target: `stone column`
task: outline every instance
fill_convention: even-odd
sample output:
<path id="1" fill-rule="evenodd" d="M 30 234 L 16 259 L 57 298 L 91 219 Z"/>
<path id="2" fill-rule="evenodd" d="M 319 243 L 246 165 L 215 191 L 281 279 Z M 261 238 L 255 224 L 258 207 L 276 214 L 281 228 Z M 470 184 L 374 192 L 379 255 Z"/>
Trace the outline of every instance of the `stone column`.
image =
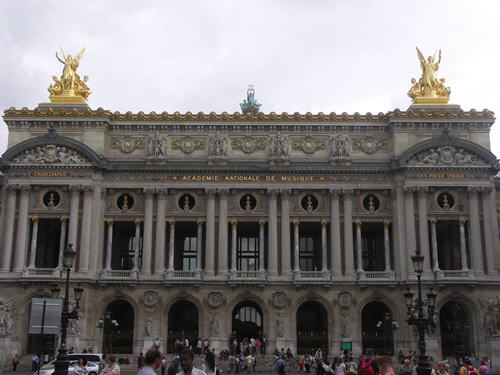
<path id="1" fill-rule="evenodd" d="M 439 260 L 438 256 L 437 239 L 436 227 L 437 221 L 434 217 L 430 219 L 431 227 L 431 239 L 432 247 L 433 267 L 433 271 L 435 272 L 439 271 Z"/>
<path id="2" fill-rule="evenodd" d="M 13 239 L 16 204 L 17 186 L 10 184 L 6 186 L 7 192 L 6 212 L 5 221 L 5 230 L 3 238 L 3 246 L 1 267 L 1 272 L 10 272 L 10 267 L 12 252 Z"/>
<path id="3" fill-rule="evenodd" d="M 298 273 L 300 271 L 299 258 L 300 247 L 299 246 L 299 226 L 300 224 L 298 220 L 294 220 L 293 222 L 294 228 L 294 273 Z"/>
<path id="4" fill-rule="evenodd" d="M 482 245 L 479 213 L 478 192 L 480 191 L 479 187 L 475 186 L 468 187 L 469 199 L 470 222 L 471 246 L 471 253 L 472 267 L 476 276 L 480 276 L 484 274 L 483 255 L 483 250 Z"/>
<path id="5" fill-rule="evenodd" d="M 134 260 L 133 271 L 137 272 L 139 268 L 139 260 L 140 242 L 141 222 L 138 218 L 135 221 L 135 231 L 134 252 Z"/>
<path id="6" fill-rule="evenodd" d="M 466 239 L 465 234 L 465 229 L 464 227 L 465 223 L 465 219 L 461 218 L 460 217 L 459 222 L 460 240 L 461 260 L 462 270 L 466 271 L 467 269 L 468 271 L 467 262 Z"/>
<path id="7" fill-rule="evenodd" d="M 170 227 L 169 238 L 169 254 L 168 271 L 173 273 L 174 269 L 174 262 L 175 242 L 175 222 L 176 221 L 172 220 L 169 223 Z"/>
<path id="8" fill-rule="evenodd" d="M 357 262 L 357 271 L 358 273 L 363 271 L 362 247 L 361 223 L 361 221 L 357 220 L 356 223 L 356 242 Z"/>
<path id="9" fill-rule="evenodd" d="M 404 188 L 405 194 L 405 213 L 406 235 L 406 259 L 408 266 L 408 270 L 413 272 L 413 265 L 411 260 L 411 256 L 415 255 L 416 247 L 416 234 L 415 225 L 414 202 L 414 198 L 413 198 L 416 188 L 412 186 L 407 186 Z"/>
<path id="10" fill-rule="evenodd" d="M 281 277 L 289 277 L 291 273 L 291 262 L 290 235 L 290 215 L 289 217 L 290 209 L 290 189 L 280 189 L 281 207 Z"/>
<path id="11" fill-rule="evenodd" d="M 25 262 L 27 249 L 27 234 L 28 214 L 28 210 L 29 198 L 31 189 L 30 185 L 20 185 L 20 201 L 18 209 L 18 219 L 17 224 L 15 261 L 13 269 L 14 272 L 21 272 L 25 266 Z"/>
<path id="12" fill-rule="evenodd" d="M 142 261 L 141 274 L 146 276 L 151 275 L 151 268 L 152 246 L 153 219 L 153 212 L 154 188 L 144 188 L 145 199 L 144 220 L 143 243 Z"/>
<path id="13" fill-rule="evenodd" d="M 342 264 L 341 247 L 340 224 L 339 192 L 338 190 L 333 190 L 333 188 L 330 192 L 330 242 L 331 262 L 331 266 L 332 276 L 336 277 L 340 277 L 342 274 Z"/>
<path id="14" fill-rule="evenodd" d="M 260 219 L 259 224 L 259 269 L 260 273 L 265 271 L 264 262 L 265 242 L 265 221 Z"/>
<path id="15" fill-rule="evenodd" d="M 496 274 L 499 272 L 495 270 L 495 252 L 494 250 L 496 246 L 495 241 L 498 241 L 498 239 L 493 237 L 493 233 L 497 232 L 493 229 L 492 220 L 492 208 L 490 205 L 491 202 L 490 197 L 492 190 L 491 186 L 482 186 L 481 189 L 481 197 L 483 214 L 484 234 L 485 239 L 486 265 L 486 270 L 489 275 Z M 496 206 L 493 206 L 494 209 L 496 213 Z"/>
<path id="16" fill-rule="evenodd" d="M 83 204 L 82 216 L 81 233 L 80 240 L 79 259 L 79 263 L 78 272 L 87 273 L 89 268 L 89 255 L 91 236 L 92 202 L 93 204 L 93 186 L 87 185 L 83 187 L 83 197 L 84 195 Z"/>
<path id="17" fill-rule="evenodd" d="M 31 244 L 30 253 L 29 265 L 28 268 L 30 269 L 34 269 L 35 267 L 36 255 L 37 247 L 37 243 L 38 225 L 39 221 L 38 217 L 33 217 L 32 220 L 33 223 L 32 228 Z"/>
<path id="18" fill-rule="evenodd" d="M 60 241 L 59 245 L 58 262 L 57 268 L 61 270 L 63 266 L 63 256 L 65 248 L 66 238 L 67 218 L 63 216 L 60 220 L 61 222 L 61 226 Z"/>
<path id="19" fill-rule="evenodd" d="M 430 273 L 430 263 L 431 265 L 429 246 L 428 228 L 427 209 L 427 199 L 428 187 L 422 186 L 417 187 L 418 203 L 418 211 L 419 233 L 419 245 L 421 253 L 424 257 L 424 265 L 423 269 L 424 273 Z"/>
<path id="20" fill-rule="evenodd" d="M 327 240 L 327 226 L 328 222 L 326 220 L 322 220 L 321 223 L 321 235 L 322 255 L 322 270 L 323 274 L 328 272 L 327 261 L 327 245 L 328 247 Z"/>
<path id="21" fill-rule="evenodd" d="M 237 270 L 237 221 L 232 219 L 231 223 L 232 227 L 231 248 L 231 272 L 235 273 Z"/>
<path id="22" fill-rule="evenodd" d="M 268 276 L 271 278 L 276 278 L 278 275 L 278 252 L 277 229 L 277 191 L 274 189 L 268 189 L 269 205 L 268 230 Z"/>
<path id="23" fill-rule="evenodd" d="M 199 219 L 197 221 L 197 265 L 196 270 L 197 272 L 201 272 L 202 260 L 201 255 L 202 251 L 203 237 L 203 220 Z"/>
<path id="24" fill-rule="evenodd" d="M 390 252 L 390 245 L 389 230 L 390 222 L 388 221 L 384 221 L 384 247 L 385 269 L 386 273 L 391 271 Z"/>
<path id="25" fill-rule="evenodd" d="M 343 189 L 343 198 L 344 220 L 344 252 L 345 270 L 345 274 L 352 276 L 354 273 L 354 251 L 353 242 L 352 219 L 352 195 L 353 191 L 349 189 Z"/>
<path id="26" fill-rule="evenodd" d="M 101 193 L 102 189 L 100 185 L 94 185 L 93 188 L 92 204 L 90 237 L 89 250 L 89 277 L 94 279 L 97 272 L 101 270 L 103 266 L 104 238 L 101 234 L 104 230 L 103 227 L 103 211 Z"/>
<path id="27" fill-rule="evenodd" d="M 110 272 L 111 268 L 112 249 L 113 231 L 113 220 L 108 220 L 107 223 L 107 228 L 108 228 L 107 232 L 106 253 L 106 264 L 105 269 Z"/>
<path id="28" fill-rule="evenodd" d="M 166 203 L 167 189 L 160 188 L 156 190 L 157 194 L 157 214 L 156 218 L 155 249 L 155 269 L 154 271 L 155 275 L 164 276 L 165 266 L 165 223 Z"/>
<path id="29" fill-rule="evenodd" d="M 399 186 L 394 189 L 393 200 L 393 219 L 394 259 L 394 269 L 398 274 L 399 271 L 400 279 L 405 282 L 408 278 L 408 267 L 406 250 L 405 221 L 404 203 L 405 202 L 403 189 Z"/>
<path id="30" fill-rule="evenodd" d="M 70 200 L 70 211 L 69 224 L 68 239 L 68 243 L 76 247 L 76 245 L 78 234 L 79 204 L 80 204 L 80 194 L 81 186 L 77 185 L 73 185 L 69 187 L 71 197 Z"/>
<path id="31" fill-rule="evenodd" d="M 228 207 L 227 200 L 229 189 L 218 189 L 219 197 L 219 219 L 218 242 L 218 269 L 217 276 L 220 278 L 226 278 L 227 274 L 228 266 L 228 230 L 227 207 Z"/>
<path id="32" fill-rule="evenodd" d="M 214 262 L 215 240 L 215 189 L 211 188 L 205 189 L 206 197 L 206 211 L 207 209 L 206 218 L 206 244 L 205 249 L 206 253 L 205 260 L 205 275 L 208 277 L 214 277 Z"/>

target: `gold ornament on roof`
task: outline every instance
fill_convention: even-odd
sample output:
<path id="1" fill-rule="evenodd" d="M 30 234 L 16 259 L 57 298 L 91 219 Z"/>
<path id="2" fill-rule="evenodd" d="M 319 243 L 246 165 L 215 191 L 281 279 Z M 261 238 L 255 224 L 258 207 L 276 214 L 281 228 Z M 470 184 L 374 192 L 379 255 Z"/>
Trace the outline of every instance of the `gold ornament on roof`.
<path id="1" fill-rule="evenodd" d="M 53 76 L 54 83 L 47 88 L 50 93 L 49 99 L 52 103 L 75 104 L 86 104 L 87 97 L 91 92 L 86 83 L 88 80 L 88 76 L 84 76 L 82 80 L 77 73 L 80 60 L 86 48 L 83 48 L 74 58 L 70 55 L 65 55 L 61 48 L 62 60 L 58 55 L 56 51 L 56 58 L 64 65 L 63 72 L 59 80 L 57 76 Z"/>
<path id="2" fill-rule="evenodd" d="M 436 53 L 432 57 L 430 56 L 426 59 L 418 48 L 416 48 L 422 71 L 422 75 L 418 81 L 414 78 L 411 79 L 412 86 L 408 92 L 408 96 L 412 98 L 413 100 L 412 104 L 421 105 L 444 105 L 448 103 L 451 90 L 450 88 L 445 86 L 445 79 L 442 78 L 438 80 L 436 77 L 436 73 L 439 68 L 439 65 L 441 61 L 441 51 L 440 49 L 437 61 L 436 58 Z"/>

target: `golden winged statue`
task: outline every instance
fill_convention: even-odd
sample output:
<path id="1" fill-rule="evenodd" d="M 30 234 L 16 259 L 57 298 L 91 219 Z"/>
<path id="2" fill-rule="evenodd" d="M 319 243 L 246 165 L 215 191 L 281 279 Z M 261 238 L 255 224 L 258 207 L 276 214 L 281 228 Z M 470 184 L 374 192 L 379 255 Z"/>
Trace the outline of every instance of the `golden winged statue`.
<path id="1" fill-rule="evenodd" d="M 436 79 L 436 73 L 439 68 L 439 65 L 441 61 L 441 50 L 439 50 L 438 59 L 436 60 L 437 51 L 432 57 L 430 56 L 426 59 L 418 47 L 416 49 L 422 71 L 422 76 L 418 81 L 414 78 L 411 79 L 412 86 L 408 92 L 408 94 L 413 100 L 413 104 L 422 105 L 442 105 L 448 103 L 451 90 L 450 88 L 445 86 L 445 79 Z"/>
<path id="2" fill-rule="evenodd" d="M 55 76 L 53 76 L 54 83 L 49 86 L 48 91 L 51 93 L 49 97 L 52 103 L 62 103 L 85 104 L 89 94 L 91 93 L 89 88 L 86 83 L 89 77 L 85 76 L 81 79 L 77 72 L 80 60 L 85 51 L 85 47 L 74 57 L 68 55 L 66 56 L 61 48 L 62 59 L 56 51 L 56 57 L 64 66 L 62 75 L 59 79 Z"/>

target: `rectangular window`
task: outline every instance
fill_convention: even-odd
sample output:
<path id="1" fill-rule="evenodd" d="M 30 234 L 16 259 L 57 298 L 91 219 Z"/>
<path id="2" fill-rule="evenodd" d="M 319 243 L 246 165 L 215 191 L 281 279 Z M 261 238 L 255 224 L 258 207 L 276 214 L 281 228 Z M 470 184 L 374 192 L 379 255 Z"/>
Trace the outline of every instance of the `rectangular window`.
<path id="1" fill-rule="evenodd" d="M 259 268 L 259 236 L 248 236 L 244 235 L 238 237 L 237 242 L 237 269 L 241 271 L 257 271 Z"/>
<path id="2" fill-rule="evenodd" d="M 39 219 L 36 243 L 35 266 L 37 268 L 54 268 L 58 265 L 60 241 L 61 229 L 61 223 L 60 219 Z M 33 222 L 31 225 L 31 235 L 33 235 Z M 31 251 L 31 241 L 29 247 L 30 245 L 29 251 Z"/>
<path id="3" fill-rule="evenodd" d="M 299 267 L 301 271 L 315 271 L 314 248 L 314 237 L 310 236 L 301 236 L 299 239 Z"/>
<path id="4" fill-rule="evenodd" d="M 184 239 L 183 251 L 182 255 L 183 261 L 182 269 L 186 271 L 196 270 L 197 264 L 197 236 L 185 236 Z"/>

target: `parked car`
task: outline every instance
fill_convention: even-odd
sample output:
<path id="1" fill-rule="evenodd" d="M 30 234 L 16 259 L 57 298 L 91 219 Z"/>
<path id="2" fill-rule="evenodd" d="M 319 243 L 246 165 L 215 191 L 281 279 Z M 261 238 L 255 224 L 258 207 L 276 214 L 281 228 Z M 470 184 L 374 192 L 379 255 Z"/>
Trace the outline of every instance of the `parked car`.
<path id="1" fill-rule="evenodd" d="M 40 375 L 51 375 L 54 373 L 55 369 L 54 362 L 57 360 L 54 360 L 43 366 L 40 369 Z M 98 375 L 99 371 L 99 364 L 93 362 L 87 361 L 86 368 L 88 375 Z M 70 360 L 70 363 L 68 367 L 68 375 L 73 375 L 74 370 L 78 362 L 78 360 Z M 80 358 L 82 357 L 77 357 Z"/>

